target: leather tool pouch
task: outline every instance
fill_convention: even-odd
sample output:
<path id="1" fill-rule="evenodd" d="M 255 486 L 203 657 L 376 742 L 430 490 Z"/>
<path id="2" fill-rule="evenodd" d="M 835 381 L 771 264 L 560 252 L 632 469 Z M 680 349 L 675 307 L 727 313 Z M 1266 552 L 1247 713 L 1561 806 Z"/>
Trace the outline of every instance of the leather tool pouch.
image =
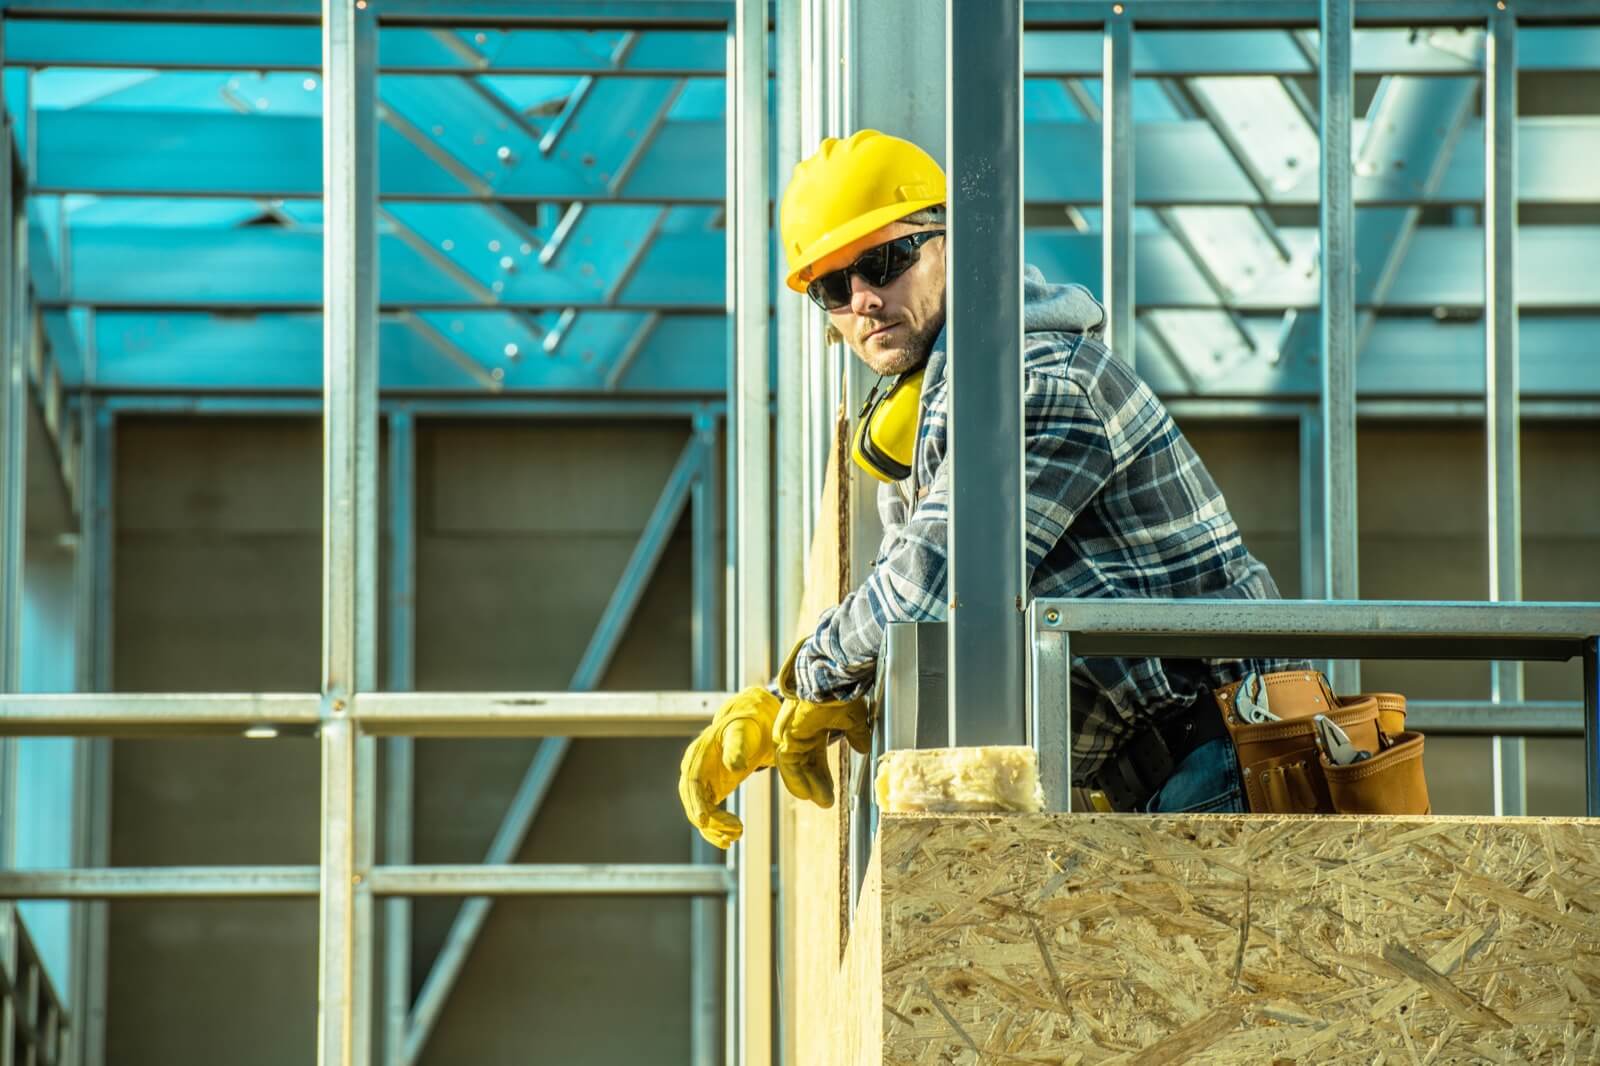
<path id="1" fill-rule="evenodd" d="M 1339 698 L 1334 695 L 1321 674 L 1309 670 L 1264 674 L 1267 702 L 1279 721 L 1249 723 L 1237 712 L 1238 682 L 1224 687 L 1215 696 L 1238 756 L 1242 787 L 1248 809 L 1255 813 L 1427 814 L 1430 809 L 1422 766 L 1423 735 L 1405 731 L 1405 697 L 1388 693 Z M 1342 767 L 1331 764 L 1321 753 L 1315 741 L 1313 717 L 1323 713 L 1344 730 L 1354 747 L 1374 754 L 1369 758 Z"/>

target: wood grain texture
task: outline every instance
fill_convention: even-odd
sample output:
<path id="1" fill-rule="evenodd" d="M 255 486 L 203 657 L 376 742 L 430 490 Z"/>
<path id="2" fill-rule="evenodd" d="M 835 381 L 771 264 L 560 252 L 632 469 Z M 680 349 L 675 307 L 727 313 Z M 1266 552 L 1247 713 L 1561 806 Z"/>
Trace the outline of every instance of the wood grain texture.
<path id="1" fill-rule="evenodd" d="M 1075 815 L 886 815 L 880 833 L 884 1064 L 1038 1063 L 1543 1063 L 1600 1061 L 1600 822 L 1586 820 Z"/>
<path id="2" fill-rule="evenodd" d="M 779 788 L 779 851 L 785 967 L 782 986 L 787 1060 L 800 1066 L 851 1066 L 881 1061 L 881 968 L 875 881 L 868 884 L 874 903 L 859 908 L 857 920 L 872 923 L 852 939 L 848 913 L 848 830 L 841 803 L 830 810 L 799 802 Z M 808 557 L 807 582 L 791 636 L 797 641 L 812 632 L 822 611 L 838 603 L 847 589 L 848 512 L 844 496 L 844 421 L 840 419 L 829 458 L 822 499 Z M 830 751 L 830 766 L 837 782 L 843 774 L 841 741 Z"/>

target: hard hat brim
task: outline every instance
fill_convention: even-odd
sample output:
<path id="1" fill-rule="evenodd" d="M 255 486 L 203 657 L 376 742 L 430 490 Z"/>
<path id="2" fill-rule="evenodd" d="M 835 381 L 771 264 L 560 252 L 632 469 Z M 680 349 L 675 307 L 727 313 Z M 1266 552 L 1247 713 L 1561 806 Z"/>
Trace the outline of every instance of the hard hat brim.
<path id="1" fill-rule="evenodd" d="M 799 257 L 803 265 L 789 273 L 785 283 L 790 290 L 803 293 L 807 290 L 806 276 L 815 263 L 879 228 L 929 207 L 945 203 L 945 197 L 902 201 L 884 206 L 852 219 L 847 223 L 824 234 L 803 251 Z"/>

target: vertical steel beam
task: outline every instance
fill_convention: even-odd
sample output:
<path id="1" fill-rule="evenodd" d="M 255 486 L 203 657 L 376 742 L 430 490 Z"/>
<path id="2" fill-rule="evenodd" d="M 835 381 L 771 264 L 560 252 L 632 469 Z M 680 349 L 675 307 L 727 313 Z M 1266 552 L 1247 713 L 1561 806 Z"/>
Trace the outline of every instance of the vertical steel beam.
<path id="1" fill-rule="evenodd" d="M 16 221 L 19 212 L 13 196 L 12 123 L 0 89 L 0 114 L 4 115 L 4 137 L 0 139 L 0 266 L 5 272 L 0 292 L 0 433 L 0 692 L 20 691 L 21 634 L 25 525 L 25 498 L 28 380 L 18 321 L 24 311 L 17 295 L 26 290 L 19 271 Z M 0 963 L 11 991 L 0 996 L 0 1066 L 12 1066 L 20 995 L 10 983 L 20 978 L 16 905 L 0 902 Z M 13 865 L 17 787 L 17 741 L 13 738 L 0 739 L 0 867 Z M 5 27 L 0 21 L 0 43 Z"/>
<path id="2" fill-rule="evenodd" d="M 22 587 L 25 528 L 25 495 L 28 398 L 28 374 L 18 326 L 23 311 L 17 296 L 26 289 L 19 283 L 16 240 L 18 207 L 13 198 L 12 127 L 3 92 L 0 88 L 0 113 L 4 113 L 4 136 L 0 145 L 0 269 L 4 269 L 4 286 L 0 293 L 0 426 L 0 691 L 16 691 L 20 680 L 21 649 Z M 6 844 L 12 809 L 9 803 L 0 814 L 0 848 Z M 0 768 L 12 742 L 8 739 L 0 743 Z M 5 28 L 0 21 L 0 42 Z"/>
<path id="3" fill-rule="evenodd" d="M 362 861 L 369 862 L 375 807 L 371 800 L 371 767 L 370 747 L 358 759 L 356 729 L 348 713 L 355 693 L 374 685 L 377 569 L 377 385 L 375 16 L 361 0 L 323 0 L 323 127 L 325 435 L 324 460 L 322 814 L 319 910 L 319 980 L 318 1059 L 321 1066 L 364 1066 L 370 1052 L 371 902 Z"/>
<path id="4" fill-rule="evenodd" d="M 809 526 L 804 523 L 807 457 L 804 449 L 806 405 L 804 399 L 806 384 L 802 351 L 807 299 L 779 284 L 774 290 L 777 343 L 776 542 L 776 603 L 780 637 L 786 641 L 804 590 L 804 564 Z M 800 113 L 802 67 L 800 47 L 800 3 L 794 1 L 777 7 L 777 54 L 776 86 L 778 94 L 777 173 L 781 182 L 786 180 L 802 156 Z"/>
<path id="5" fill-rule="evenodd" d="M 945 157 L 945 27 L 943 6 L 920 0 L 846 0 L 841 39 L 842 51 L 831 67 L 844 73 L 840 88 L 847 131 L 873 128 L 913 140 L 937 160 Z M 852 462 L 844 467 L 848 477 L 849 585 L 859 585 L 869 577 L 884 533 L 876 502 L 880 484 Z M 879 378 L 864 362 L 845 354 L 844 413 L 855 414 Z M 893 40 L 896 46 L 886 49 L 882 43 Z"/>
<path id="6" fill-rule="evenodd" d="M 1322 527 L 1324 531 L 1323 583 L 1327 596 L 1336 600 L 1358 598 L 1355 390 L 1354 225 L 1352 155 L 1353 95 L 1353 0 L 1320 0 L 1319 63 L 1319 127 L 1321 198 L 1319 216 L 1321 260 L 1321 372 L 1319 409 L 1322 423 Z M 1334 662 L 1331 677 L 1336 691 L 1359 691 L 1359 661 Z"/>
<path id="7" fill-rule="evenodd" d="M 839 411 L 841 377 L 835 366 L 841 346 L 826 343 L 823 315 L 810 310 L 804 322 L 801 353 L 804 365 L 805 405 L 802 449 L 806 459 L 802 506 L 802 527 L 807 531 L 814 529 L 827 472 L 826 465 Z M 830 47 L 835 26 L 829 19 L 830 0 L 799 0 L 801 19 L 801 110 L 799 121 L 802 155 L 816 149 L 823 137 L 843 132 L 829 124 L 829 104 L 845 58 Z M 788 174 L 780 170 L 780 179 L 787 181 Z M 781 619 L 785 626 L 793 620 Z"/>
<path id="8" fill-rule="evenodd" d="M 703 692 L 717 686 L 717 649 L 719 621 L 717 577 L 722 565 L 715 545 L 719 466 L 717 459 L 717 419 L 707 411 L 694 418 L 694 432 L 700 448 L 701 464 L 693 485 L 691 503 L 692 557 L 692 688 Z M 725 920 L 726 901 L 700 897 L 690 901 L 691 976 L 689 994 L 690 1022 L 690 1059 L 692 1066 L 713 1066 L 722 1060 L 723 994 L 721 927 Z M 689 836 L 693 862 L 708 864 L 724 860 L 722 855 L 691 828 Z"/>
<path id="9" fill-rule="evenodd" d="M 728 190 L 734 268 L 731 274 L 735 345 L 730 443 L 734 461 L 733 496 L 736 534 L 734 687 L 766 683 L 772 678 L 771 580 L 771 521 L 769 381 L 770 234 L 768 177 L 767 42 L 768 11 L 765 0 L 735 0 L 732 27 L 731 91 L 727 110 L 734 137 L 733 181 Z M 741 788 L 740 805 L 746 831 L 738 847 L 738 1058 L 746 1066 L 770 1063 L 772 1047 L 772 894 L 771 775 L 759 775 Z"/>
<path id="10" fill-rule="evenodd" d="M 1022 15 L 1020 0 L 947 0 L 947 149 L 950 166 L 947 277 L 950 506 L 949 523 L 949 707 L 951 744 L 965 746 L 1025 743 L 1027 737 L 1024 671 L 1026 577 L 1023 545 L 1026 498 L 1022 459 L 1022 143 L 1021 139 Z"/>
<path id="11" fill-rule="evenodd" d="M 1485 387 L 1489 593 L 1490 601 L 1521 600 L 1522 586 L 1518 313 L 1516 300 L 1517 238 L 1517 94 L 1516 19 L 1510 10 L 1492 12 L 1485 51 L 1485 312 L 1486 348 Z M 1492 739 L 1495 814 L 1518 815 L 1527 814 L 1526 743 L 1523 737 L 1496 737 Z M 1491 664 L 1491 700 L 1519 704 L 1524 698 L 1524 666 L 1519 660 Z"/>
<path id="12" fill-rule="evenodd" d="M 1134 180 L 1134 136 L 1132 106 L 1132 17 L 1119 6 L 1105 25 L 1103 50 L 1102 163 L 1102 239 L 1103 291 L 1109 315 L 1108 344 L 1129 366 L 1135 365 L 1134 245 L 1133 222 Z"/>
<path id="13" fill-rule="evenodd" d="M 943 79 L 946 36 L 943 9 L 919 0 L 853 0 L 850 17 L 850 40 L 853 46 L 846 67 L 850 80 L 852 110 L 849 119 L 854 128 L 876 128 L 914 141 L 936 159 L 945 157 L 946 93 Z M 884 48 L 884 41 L 895 41 L 894 48 Z"/>
<path id="14" fill-rule="evenodd" d="M 388 418 L 388 491 L 387 502 L 389 537 L 387 687 L 390 692 L 412 691 L 415 685 L 416 553 L 416 427 L 413 413 L 395 410 Z M 384 900 L 383 1055 L 386 1066 L 402 1066 L 409 1009 L 412 930 L 412 899 L 397 895 Z M 384 809 L 386 862 L 407 865 L 413 860 L 414 810 L 414 738 L 398 737 L 385 740 Z"/>
<path id="15" fill-rule="evenodd" d="M 112 665 L 115 454 L 115 416 L 97 400 L 85 398 L 81 414 L 82 446 L 79 451 L 80 527 L 77 566 L 78 689 L 87 692 L 107 692 L 113 689 Z M 74 993 L 72 1001 L 75 1034 L 71 1042 L 78 1066 L 102 1066 L 107 1061 L 105 1035 L 108 988 L 109 914 L 105 901 L 78 904 L 74 919 Z M 76 862 L 83 867 L 106 866 L 110 860 L 110 793 L 112 741 L 108 739 L 79 740 L 76 758 L 77 787 L 75 796 Z"/>

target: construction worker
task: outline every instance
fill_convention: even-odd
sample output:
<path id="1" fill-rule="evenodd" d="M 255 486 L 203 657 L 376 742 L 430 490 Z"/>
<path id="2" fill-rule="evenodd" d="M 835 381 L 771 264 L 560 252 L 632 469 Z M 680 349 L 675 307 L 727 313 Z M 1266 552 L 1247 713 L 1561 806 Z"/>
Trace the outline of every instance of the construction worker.
<path id="1" fill-rule="evenodd" d="M 871 574 L 794 649 L 773 686 L 749 688 L 732 698 L 684 754 L 679 791 L 688 817 L 713 844 L 727 848 L 743 828 L 720 804 L 750 773 L 773 764 L 794 796 L 829 807 L 835 795 L 825 755 L 828 742 L 840 734 L 864 754 L 871 740 L 866 705 L 887 623 L 945 618 L 948 522 L 945 177 L 935 160 L 914 143 L 867 129 L 845 139 L 829 139 L 795 168 L 780 208 L 788 287 L 808 294 L 851 350 L 883 379 L 853 433 L 852 457 L 881 480 L 878 503 L 886 533 Z M 1050 284 L 1031 266 L 1023 279 L 1027 513 L 1026 555 L 1035 597 L 1278 597 L 1267 569 L 1247 550 L 1217 485 L 1154 393 L 1102 343 L 1105 311 L 1083 286 Z M 1072 672 L 1074 785 L 1116 811 L 1243 811 L 1235 753 L 1210 691 L 1271 664 L 1163 659 L 1075 659 Z"/>

